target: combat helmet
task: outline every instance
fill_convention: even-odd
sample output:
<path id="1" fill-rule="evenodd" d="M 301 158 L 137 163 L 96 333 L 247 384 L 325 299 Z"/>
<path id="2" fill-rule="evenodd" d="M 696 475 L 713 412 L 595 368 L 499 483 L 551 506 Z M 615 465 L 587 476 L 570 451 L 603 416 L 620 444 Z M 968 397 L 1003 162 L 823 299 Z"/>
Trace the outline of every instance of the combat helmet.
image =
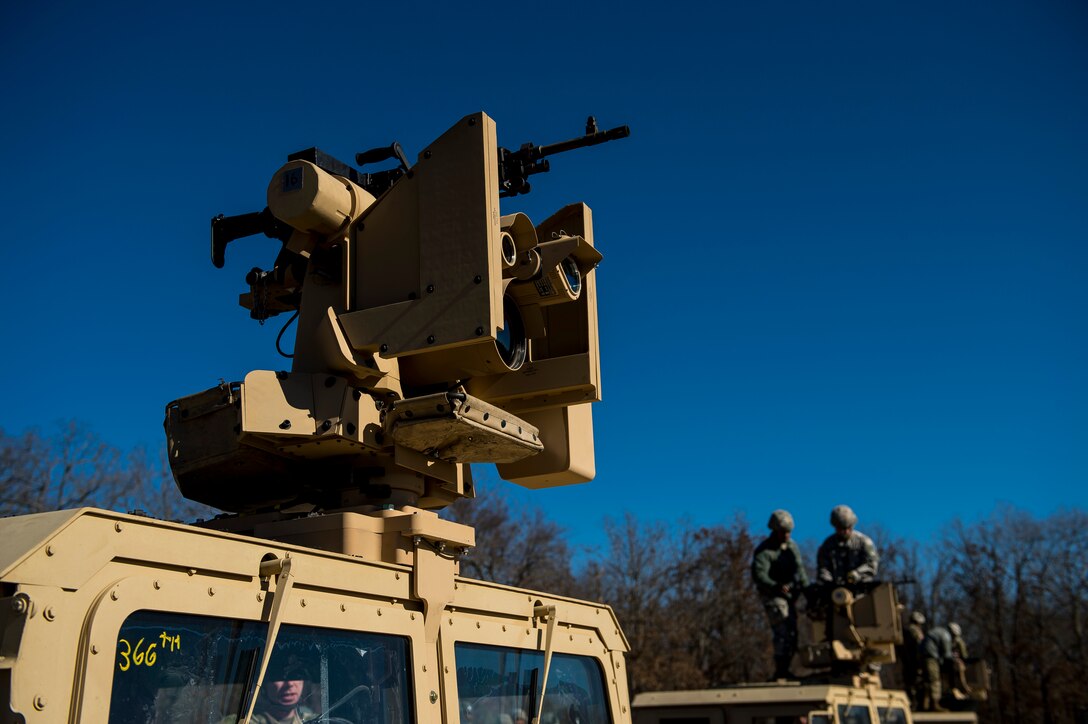
<path id="1" fill-rule="evenodd" d="M 768 522 L 767 527 L 772 531 L 782 531 L 789 532 L 794 529 L 794 521 L 791 514 L 787 510 L 781 509 L 775 509 L 772 513 Z"/>
<path id="2" fill-rule="evenodd" d="M 830 524 L 837 529 L 852 528 L 857 522 L 857 517 L 853 510 L 848 506 L 844 505 L 838 505 L 833 508 L 830 515 Z"/>

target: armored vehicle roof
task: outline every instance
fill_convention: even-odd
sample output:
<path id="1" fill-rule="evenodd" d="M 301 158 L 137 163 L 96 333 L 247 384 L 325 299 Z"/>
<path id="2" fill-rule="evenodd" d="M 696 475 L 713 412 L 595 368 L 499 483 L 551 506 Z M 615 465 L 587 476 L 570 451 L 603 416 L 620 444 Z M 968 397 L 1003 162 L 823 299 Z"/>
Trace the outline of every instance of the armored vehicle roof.
<path id="1" fill-rule="evenodd" d="M 362 566 L 370 571 L 364 582 L 352 576 L 318 578 L 316 568 L 295 565 L 296 586 L 312 585 L 331 590 L 354 590 L 410 601 L 406 572 L 411 566 L 374 560 L 147 517 L 93 508 L 85 508 L 0 518 L 0 580 L 12 583 L 55 586 L 74 591 L 114 563 L 150 574 L 153 569 L 190 571 L 229 577 L 254 577 L 262 557 L 270 553 L 290 553 L 293 558 L 311 558 L 325 572 L 328 565 L 339 571 Z M 602 639 L 610 649 L 628 650 L 628 645 L 610 606 L 458 576 L 458 606 L 514 613 L 528 598 L 571 603 L 591 610 Z M 389 576 L 376 576 L 378 568 L 389 572 Z"/>
<path id="2" fill-rule="evenodd" d="M 874 687 L 855 687 L 839 684 L 805 684 L 797 682 L 743 684 L 715 689 L 642 693 L 635 697 L 632 704 L 633 708 L 648 707 L 666 707 L 763 704 L 768 702 L 781 703 L 819 703 L 842 699 L 854 698 L 906 705 L 906 699 L 902 692 Z"/>

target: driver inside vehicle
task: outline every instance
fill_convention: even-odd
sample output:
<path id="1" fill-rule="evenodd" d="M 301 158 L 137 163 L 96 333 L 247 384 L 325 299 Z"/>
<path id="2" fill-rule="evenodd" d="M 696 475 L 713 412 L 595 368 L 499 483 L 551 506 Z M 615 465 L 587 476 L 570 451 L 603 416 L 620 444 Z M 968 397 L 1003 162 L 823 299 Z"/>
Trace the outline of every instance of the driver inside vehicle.
<path id="1" fill-rule="evenodd" d="M 269 666 L 268 676 L 262 685 L 255 704 L 251 724 L 302 724 L 316 717 L 316 712 L 305 706 L 306 682 L 309 678 L 309 673 L 302 660 L 293 654 L 288 656 L 282 661 L 273 660 L 273 665 Z M 222 719 L 221 724 L 236 724 L 240 719 L 235 714 Z"/>
<path id="2" fill-rule="evenodd" d="M 302 679 L 267 681 L 263 686 L 251 721 L 255 724 L 301 724 L 314 716 L 314 712 L 310 711 L 301 704 L 305 683 Z"/>

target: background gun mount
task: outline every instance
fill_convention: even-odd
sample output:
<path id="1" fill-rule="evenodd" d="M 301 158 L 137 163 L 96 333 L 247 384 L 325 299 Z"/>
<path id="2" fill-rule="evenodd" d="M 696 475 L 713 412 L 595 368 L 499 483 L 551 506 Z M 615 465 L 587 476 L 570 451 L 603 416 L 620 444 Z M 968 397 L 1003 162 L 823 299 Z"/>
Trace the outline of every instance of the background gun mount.
<path id="1" fill-rule="evenodd" d="M 895 661 L 895 646 L 903 643 L 903 635 L 899 604 L 895 586 L 887 581 L 857 584 L 852 588 L 843 586 L 827 587 L 819 595 L 809 599 L 810 644 L 802 649 L 802 660 L 806 666 L 815 669 L 828 669 L 834 674 L 854 674 L 866 672 L 871 666 Z"/>

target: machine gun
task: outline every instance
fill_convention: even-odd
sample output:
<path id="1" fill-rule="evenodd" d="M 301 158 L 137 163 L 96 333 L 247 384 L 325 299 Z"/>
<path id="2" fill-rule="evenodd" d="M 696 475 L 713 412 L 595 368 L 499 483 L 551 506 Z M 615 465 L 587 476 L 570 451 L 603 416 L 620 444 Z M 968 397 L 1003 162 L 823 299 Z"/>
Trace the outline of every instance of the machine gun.
<path id="1" fill-rule="evenodd" d="M 584 136 L 543 146 L 534 145 L 530 142 L 524 143 L 516 152 L 500 147 L 499 154 L 500 195 L 506 198 L 528 193 L 532 190 L 528 178 L 531 175 L 550 171 L 550 163 L 546 157 L 580 148 L 628 137 L 630 133 L 629 127 L 624 125 L 603 132 L 599 130 L 596 120 L 593 116 L 588 116 Z"/>
<path id="2" fill-rule="evenodd" d="M 360 166 L 396 158 L 398 167 L 368 174 L 314 148 L 291 154 L 267 186 L 267 206 L 262 212 L 212 219 L 212 264 L 221 268 L 229 241 L 262 232 L 283 245 L 271 270 L 251 269 L 240 302 L 257 320 L 295 310 L 298 321 L 290 372 L 254 371 L 247 378 L 169 403 L 166 422 L 173 473 L 184 496 L 227 510 L 245 513 L 298 507 L 328 511 L 380 505 L 438 508 L 473 491 L 469 463 L 497 463 L 500 477 L 532 488 L 588 481 L 594 474 L 590 404 L 600 398 L 594 270 L 602 255 L 594 248 L 591 211 L 583 204 L 570 204 L 535 226 L 524 213 L 499 215 L 499 199 L 529 191 L 528 176 L 550 170 L 546 156 L 629 136 L 626 125 L 602 133 L 591 116 L 585 136 L 546 146 L 525 145 L 513 152 L 497 146 L 494 121 L 481 113 L 467 116 L 425 148 L 411 167 L 399 143 L 355 155 Z"/>

